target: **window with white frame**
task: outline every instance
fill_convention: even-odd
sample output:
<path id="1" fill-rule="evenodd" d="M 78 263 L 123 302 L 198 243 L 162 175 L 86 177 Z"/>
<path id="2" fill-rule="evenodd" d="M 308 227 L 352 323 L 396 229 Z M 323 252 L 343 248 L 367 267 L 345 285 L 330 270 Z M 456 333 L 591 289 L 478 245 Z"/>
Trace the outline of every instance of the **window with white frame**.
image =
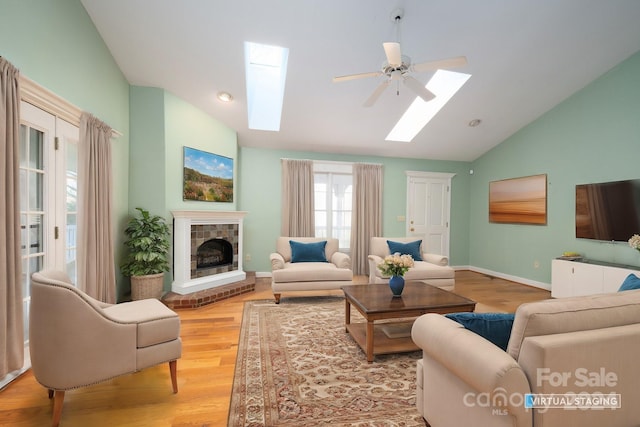
<path id="1" fill-rule="evenodd" d="M 321 237 L 338 238 L 340 250 L 349 253 L 351 230 L 352 196 L 353 184 L 352 163 L 324 162 L 314 162 L 314 179 L 315 237 Z"/>

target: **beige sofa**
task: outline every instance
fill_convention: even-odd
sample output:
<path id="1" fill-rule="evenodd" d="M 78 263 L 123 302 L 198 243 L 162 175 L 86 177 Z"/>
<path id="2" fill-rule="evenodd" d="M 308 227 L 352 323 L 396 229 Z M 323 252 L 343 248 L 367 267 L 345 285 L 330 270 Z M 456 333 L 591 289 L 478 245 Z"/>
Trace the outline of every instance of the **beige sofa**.
<path id="1" fill-rule="evenodd" d="M 282 236 L 277 239 L 275 252 L 270 255 L 270 259 L 272 267 L 272 288 L 276 303 L 280 302 L 282 292 L 293 291 L 313 291 L 339 289 L 345 285 L 353 283 L 353 275 L 350 256 L 338 251 L 339 247 L 338 239 L 331 238 L 287 237 Z M 325 255 L 328 262 L 292 262 L 292 252 L 289 240 L 304 243 L 320 242 L 326 240 Z"/>
<path id="2" fill-rule="evenodd" d="M 583 427 L 627 427 L 640 425 L 640 408 L 638 404 L 640 377 L 638 358 L 640 351 L 640 289 L 610 294 L 552 300 L 522 304 L 516 312 L 507 352 L 444 316 L 429 313 L 417 319 L 412 329 L 412 338 L 423 351 L 423 358 L 418 362 L 417 383 L 417 407 L 431 427 L 469 426 L 552 427 L 578 426 Z M 622 407 L 614 410 L 548 408 L 544 409 L 526 409 L 523 404 L 524 394 L 562 394 L 571 392 L 593 394 L 599 392 L 609 398 L 608 404 L 615 403 L 610 394 L 620 394 Z"/>
<path id="3" fill-rule="evenodd" d="M 423 261 L 418 261 L 414 262 L 414 267 L 410 268 L 404 276 L 406 280 L 416 280 L 423 281 L 431 285 L 447 289 L 452 289 L 455 283 L 455 270 L 448 265 L 448 258 L 443 255 L 428 253 L 425 249 L 423 240 L 420 251 Z M 416 241 L 421 239 L 415 237 L 372 237 L 370 245 L 369 266 L 369 283 L 388 283 L 390 277 L 385 277 L 377 267 L 390 252 L 387 240 L 396 242 L 407 243 Z"/>

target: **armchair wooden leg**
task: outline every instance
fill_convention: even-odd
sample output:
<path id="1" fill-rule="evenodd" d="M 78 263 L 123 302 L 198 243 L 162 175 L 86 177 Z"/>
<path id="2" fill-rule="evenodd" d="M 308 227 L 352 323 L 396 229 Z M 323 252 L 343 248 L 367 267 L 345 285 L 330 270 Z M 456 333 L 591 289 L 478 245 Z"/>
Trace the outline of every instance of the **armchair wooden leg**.
<path id="1" fill-rule="evenodd" d="M 274 294 L 275 302 L 277 304 L 281 303 L 280 302 L 280 300 L 281 294 L 277 293 L 279 294 Z"/>
<path id="2" fill-rule="evenodd" d="M 176 393 L 178 392 L 177 377 L 177 360 L 174 360 L 169 362 L 170 373 L 172 382 L 173 392 Z"/>
<path id="3" fill-rule="evenodd" d="M 53 415 L 52 423 L 52 427 L 58 427 L 61 417 L 65 392 L 61 390 L 55 390 L 54 394 Z"/>

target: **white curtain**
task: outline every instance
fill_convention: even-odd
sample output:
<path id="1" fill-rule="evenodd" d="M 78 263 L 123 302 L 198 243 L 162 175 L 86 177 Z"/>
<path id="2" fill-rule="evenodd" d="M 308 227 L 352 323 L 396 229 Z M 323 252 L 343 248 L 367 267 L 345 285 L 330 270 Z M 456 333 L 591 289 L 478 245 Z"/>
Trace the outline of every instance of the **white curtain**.
<path id="1" fill-rule="evenodd" d="M 282 159 L 282 220 L 281 235 L 295 237 L 315 237 L 314 210 L 314 186 L 313 161 L 309 160 L 302 160 Z"/>
<path id="2" fill-rule="evenodd" d="M 20 234 L 19 197 L 20 190 L 19 177 L 20 92 L 19 85 L 19 70 L 0 56 L 0 171 L 0 191 L 4 194 L 0 199 L 0 268 L 0 381 L 11 372 L 21 369 L 24 363 L 24 337 Z"/>
<path id="3" fill-rule="evenodd" d="M 365 164 L 355 163 L 353 167 L 353 198 L 352 215 L 351 238 L 350 243 L 353 272 L 357 275 L 368 275 L 368 259 L 371 237 L 382 235 L 382 182 L 383 178 L 382 165 L 378 164 Z"/>
<path id="4" fill-rule="evenodd" d="M 87 113 L 82 113 L 80 121 L 80 138 L 78 151 L 79 163 L 79 171 L 78 254 L 77 258 L 78 272 L 78 287 L 94 298 L 107 303 L 115 303 L 116 297 L 114 250 L 114 240 L 112 226 L 112 196 L 111 127 Z"/>

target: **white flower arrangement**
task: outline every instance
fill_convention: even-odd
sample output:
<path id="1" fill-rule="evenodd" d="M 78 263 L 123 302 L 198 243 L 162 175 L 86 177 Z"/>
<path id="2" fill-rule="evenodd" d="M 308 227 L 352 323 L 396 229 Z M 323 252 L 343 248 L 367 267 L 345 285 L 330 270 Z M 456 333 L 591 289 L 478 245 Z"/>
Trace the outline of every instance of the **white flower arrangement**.
<path id="1" fill-rule="evenodd" d="M 634 234 L 629 240 L 628 242 L 630 247 L 640 251 L 640 235 L 636 234 Z"/>
<path id="2" fill-rule="evenodd" d="M 399 253 L 394 253 L 396 254 L 386 256 L 383 261 L 377 265 L 378 269 L 386 276 L 403 276 L 408 270 L 410 268 L 414 266 L 414 261 L 411 255 L 406 254 L 401 256 Z"/>

